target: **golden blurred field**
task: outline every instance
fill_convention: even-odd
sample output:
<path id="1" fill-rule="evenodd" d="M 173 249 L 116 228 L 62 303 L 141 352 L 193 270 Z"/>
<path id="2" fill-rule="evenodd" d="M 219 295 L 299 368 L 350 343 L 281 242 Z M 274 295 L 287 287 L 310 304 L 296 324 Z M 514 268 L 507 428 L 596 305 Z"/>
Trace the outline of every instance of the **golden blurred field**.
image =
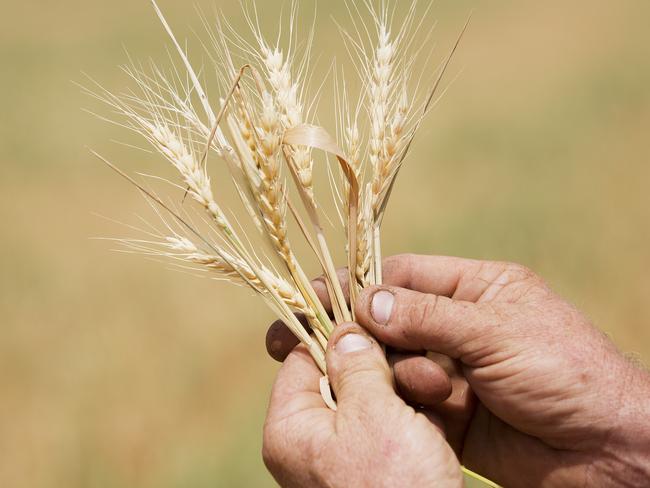
<path id="1" fill-rule="evenodd" d="M 6 488 L 274 486 L 260 460 L 261 429 L 267 396 L 277 366 L 264 354 L 263 337 L 270 314 L 245 291 L 171 272 L 142 258 L 111 253 L 107 244 L 88 237 L 116 235 L 116 227 L 93 215 L 94 211 L 124 221 L 144 206 L 141 197 L 87 154 L 90 145 L 132 171 L 139 167 L 139 153 L 109 142 L 125 134 L 80 111 L 93 104 L 70 81 L 82 81 L 81 69 L 117 92 L 129 84 L 116 66 L 126 61 L 123 46 L 136 58 L 166 60 L 166 39 L 146 0 L 105 2 L 28 0 L 2 3 L 3 27 L 0 31 L 0 215 L 1 219 L 0 288 L 0 486 Z M 385 227 L 385 254 L 412 251 L 524 262 L 547 278 L 555 288 L 579 306 L 624 349 L 650 361 L 650 64 L 650 4 L 645 0 L 439 1 L 434 4 L 438 60 L 448 50 L 471 8 L 476 8 L 472 24 L 447 80 L 459 75 L 424 128 L 396 189 Z M 325 71 L 334 45 L 340 60 L 345 56 L 329 14 L 345 19 L 343 1 L 320 2 L 316 50 Z M 160 0 L 180 37 L 188 37 L 191 52 L 202 53 L 191 29 L 201 27 L 191 2 Z M 241 26 L 238 2 L 207 0 L 196 2 L 209 11 L 214 4 Z M 280 0 L 258 1 L 265 25 L 275 23 Z M 305 21 L 308 25 L 314 1 L 305 1 Z M 321 110 L 331 111 L 324 96 Z"/>

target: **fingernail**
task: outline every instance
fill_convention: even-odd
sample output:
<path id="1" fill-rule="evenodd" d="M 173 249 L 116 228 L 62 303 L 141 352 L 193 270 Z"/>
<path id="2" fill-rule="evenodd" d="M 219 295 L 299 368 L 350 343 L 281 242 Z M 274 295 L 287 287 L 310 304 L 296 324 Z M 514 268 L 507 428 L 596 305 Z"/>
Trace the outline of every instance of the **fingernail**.
<path id="1" fill-rule="evenodd" d="M 387 324 L 390 318 L 392 311 L 394 300 L 394 295 L 387 291 L 381 290 L 373 295 L 371 307 L 371 313 L 375 321 L 379 324 L 383 325 Z"/>
<path id="2" fill-rule="evenodd" d="M 349 333 L 340 338 L 335 347 L 336 351 L 342 354 L 346 354 L 367 349 L 371 347 L 371 342 L 365 337 L 361 335 L 353 333 Z"/>

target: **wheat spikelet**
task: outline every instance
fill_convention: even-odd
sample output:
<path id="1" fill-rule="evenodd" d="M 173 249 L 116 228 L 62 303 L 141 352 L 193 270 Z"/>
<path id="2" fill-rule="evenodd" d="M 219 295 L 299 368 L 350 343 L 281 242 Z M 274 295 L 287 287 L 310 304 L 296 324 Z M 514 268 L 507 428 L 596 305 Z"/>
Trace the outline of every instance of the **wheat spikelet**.
<path id="1" fill-rule="evenodd" d="M 281 121 L 285 129 L 290 129 L 303 124 L 303 107 L 299 97 L 299 84 L 293 80 L 290 68 L 290 61 L 284 59 L 283 52 L 277 48 L 271 49 L 260 37 L 260 50 L 261 58 L 266 69 L 269 82 L 274 91 L 276 104 L 281 114 Z M 295 166 L 300 183 L 313 201 L 314 196 L 313 191 L 313 161 L 310 150 L 305 147 L 293 146 L 288 149 L 288 155 Z"/>
<path id="2" fill-rule="evenodd" d="M 399 157 L 406 141 L 404 134 L 409 108 L 408 102 L 409 102 L 407 90 L 404 85 L 395 111 L 390 121 L 388 128 L 388 133 L 384 140 L 383 154 L 384 158 L 381 163 L 378 173 L 378 177 L 373 181 L 373 212 L 378 216 L 382 200 L 393 176 L 399 161 Z"/>
<path id="3" fill-rule="evenodd" d="M 303 107 L 299 100 L 299 88 L 297 83 L 293 80 L 290 68 L 290 61 L 285 59 L 282 51 L 278 48 L 271 48 L 262 40 L 260 43 L 261 56 L 267 71 L 268 80 L 275 93 L 277 104 L 281 111 L 282 123 L 287 128 L 291 128 L 300 125 L 303 121 L 302 111 Z"/>
<path id="4" fill-rule="evenodd" d="M 307 319 L 315 319 L 313 311 L 307 304 L 302 295 L 286 280 L 274 273 L 264 266 L 260 266 L 258 272 L 261 278 L 254 272 L 250 265 L 240 258 L 225 251 L 221 251 L 221 255 L 215 255 L 204 252 L 200 249 L 186 237 L 173 236 L 165 238 L 171 249 L 175 252 L 175 256 L 184 259 L 190 263 L 202 266 L 232 281 L 250 285 L 264 294 L 263 282 L 270 283 L 273 289 L 293 311 L 305 315 Z"/>
<path id="5" fill-rule="evenodd" d="M 385 151 L 389 161 L 392 163 L 402 147 L 405 126 L 409 110 L 409 98 L 405 84 L 402 88 L 397 108 L 391 122 L 390 129 L 390 137 L 387 139 Z"/>
<path id="6" fill-rule="evenodd" d="M 288 266 L 293 266 L 294 262 L 289 242 L 287 238 L 286 215 L 286 205 L 283 193 L 280 175 L 280 163 L 278 157 L 278 150 L 280 143 L 280 132 L 279 119 L 270 94 L 262 92 L 262 106 L 259 118 L 259 127 L 254 127 L 244 108 L 240 109 L 240 116 L 236 122 L 231 119 L 231 128 L 239 133 L 234 140 L 242 162 L 242 168 L 253 190 L 252 195 L 257 205 L 265 228 L 274 246 Z"/>
<path id="7" fill-rule="evenodd" d="M 389 157 L 387 153 L 388 140 L 388 122 L 390 106 L 390 97 L 392 86 L 392 80 L 393 60 L 395 52 L 394 45 L 391 41 L 390 34 L 386 24 L 379 24 L 378 43 L 374 55 L 371 77 L 368 83 L 369 114 L 370 120 L 369 157 L 373 170 L 373 199 L 377 198 L 388 176 L 388 169 Z"/>
<path id="8" fill-rule="evenodd" d="M 165 238 L 174 252 L 174 256 L 184 259 L 190 263 L 199 265 L 233 281 L 250 284 L 260 290 L 262 285 L 260 280 L 247 263 L 241 259 L 227 252 L 222 250 L 220 255 L 209 254 L 201 250 L 192 242 L 186 237 L 179 237 L 174 236 Z"/>
<path id="9" fill-rule="evenodd" d="M 274 70 L 268 70 L 267 80 L 276 93 L 284 93 L 282 105 L 266 90 L 256 71 L 252 68 L 257 85 L 259 101 L 258 108 L 253 105 L 244 90 L 238 90 L 236 98 L 237 103 L 236 116 L 227 118 L 234 138 L 233 145 L 239 154 L 239 166 L 251 189 L 247 197 L 253 200 L 259 211 L 259 216 L 274 247 L 293 275 L 298 265 L 287 237 L 286 208 L 286 200 L 283 193 L 284 187 L 280 174 L 280 163 L 278 155 L 282 135 L 283 123 L 300 123 L 301 109 L 297 99 L 296 86 L 292 89 L 289 68 L 283 61 L 281 53 L 271 51 L 260 38 L 260 42 L 265 48 L 269 64 Z M 236 71 L 228 47 L 228 42 L 222 29 L 218 28 L 218 44 L 223 50 L 221 56 L 228 71 L 233 75 Z"/>
<path id="10" fill-rule="evenodd" d="M 229 242 L 242 253 L 243 247 L 242 242 L 214 198 L 209 177 L 205 168 L 202 168 L 194 154 L 173 131 L 165 125 L 160 125 L 155 126 L 145 123 L 144 127 L 150 130 L 150 135 L 160 151 L 174 166 L 179 172 L 191 195 L 207 212 Z"/>
<path id="11" fill-rule="evenodd" d="M 371 262 L 370 236 L 371 214 L 369 203 L 371 202 L 370 185 L 368 185 L 364 192 L 360 193 L 357 204 L 359 208 L 356 225 L 356 250 L 351 252 L 356 252 L 356 265 L 354 273 L 358 284 L 363 288 L 369 284 L 368 278 Z M 345 137 L 348 154 L 348 160 L 358 182 L 362 180 L 361 139 L 359 128 L 356 119 L 345 127 Z M 349 185 L 344 181 L 343 201 L 344 211 L 349 217 L 349 212 L 350 204 L 348 191 Z"/>
<path id="12" fill-rule="evenodd" d="M 316 320 L 315 314 L 312 308 L 308 305 L 303 296 L 298 290 L 287 281 L 271 273 L 267 269 L 263 269 L 266 279 L 272 284 L 274 289 L 284 301 L 294 311 L 302 314 L 306 317 L 308 321 Z"/>
<path id="13" fill-rule="evenodd" d="M 278 156 L 278 150 L 280 143 L 280 122 L 271 96 L 268 92 L 264 92 L 262 98 L 262 108 L 260 118 L 260 145 L 259 150 L 263 155 L 259 169 L 259 175 L 260 183 L 258 195 L 259 203 L 267 229 L 276 248 L 284 260 L 293 267 L 295 259 L 292 255 L 290 245 L 287 238 L 286 205 L 280 178 L 280 162 Z"/>
<path id="14" fill-rule="evenodd" d="M 358 179 L 361 178 L 361 146 L 360 133 L 356 120 L 353 124 L 346 128 L 346 136 L 348 152 L 348 161 Z"/>

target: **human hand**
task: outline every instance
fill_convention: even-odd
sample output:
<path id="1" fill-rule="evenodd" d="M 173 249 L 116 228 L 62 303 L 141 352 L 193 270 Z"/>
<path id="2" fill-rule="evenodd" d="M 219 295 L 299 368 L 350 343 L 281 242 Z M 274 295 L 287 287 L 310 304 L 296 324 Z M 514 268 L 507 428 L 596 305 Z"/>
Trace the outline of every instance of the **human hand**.
<path id="1" fill-rule="evenodd" d="M 263 456 L 266 465 L 282 487 L 382 487 L 413 486 L 462 487 L 462 477 L 456 456 L 446 441 L 434 415 L 416 412 L 394 392 L 390 370 L 382 349 L 362 328 L 355 324 L 345 324 L 338 327 L 330 339 L 326 356 L 329 379 L 339 407 L 335 413 L 325 405 L 319 390 L 320 371 L 302 345 L 294 349 L 285 360 L 274 385 L 264 429 Z"/>
<path id="2" fill-rule="evenodd" d="M 649 385 L 648 375 L 621 356 L 612 343 L 572 306 L 550 291 L 544 282 L 530 271 L 518 265 L 451 258 L 406 255 L 386 259 L 383 278 L 387 285 L 365 289 L 356 305 L 357 320 L 380 340 L 393 347 L 414 352 L 431 350 L 455 359 L 456 369 L 445 360 L 454 385 L 452 396 L 444 401 L 413 402 L 426 404 L 443 418 L 448 439 L 466 466 L 506 486 L 647 486 L 650 467 Z M 421 366 L 425 358 L 420 356 L 418 370 L 407 367 L 395 371 L 398 386 L 408 382 L 414 391 L 429 370 L 440 384 L 439 370 Z M 469 386 L 480 400 L 474 401 Z M 326 300 L 325 289 L 318 289 Z M 407 375 L 411 381 L 399 380 Z"/>
<path id="3" fill-rule="evenodd" d="M 387 285 L 364 290 L 356 306 L 356 319 L 382 342 L 399 349 L 436 351 L 459 361 L 465 379 L 480 401 L 477 405 L 467 402 L 462 409 L 445 413 L 444 403 L 439 407 L 449 428 L 465 434 L 450 438 L 464 465 L 506 486 L 648 486 L 650 479 L 650 383 L 648 375 L 622 356 L 607 337 L 592 326 L 582 314 L 550 290 L 542 280 L 526 268 L 512 264 L 439 257 L 397 256 L 386 261 L 384 271 Z"/>

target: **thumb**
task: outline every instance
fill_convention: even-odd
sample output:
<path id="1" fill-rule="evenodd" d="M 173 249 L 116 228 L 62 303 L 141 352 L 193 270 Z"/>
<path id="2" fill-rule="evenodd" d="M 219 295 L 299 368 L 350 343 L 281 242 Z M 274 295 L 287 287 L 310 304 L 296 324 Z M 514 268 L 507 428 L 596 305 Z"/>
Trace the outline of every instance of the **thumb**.
<path id="1" fill-rule="evenodd" d="M 337 399 L 338 411 L 343 412 L 351 409 L 367 411 L 373 404 L 377 404 L 376 400 L 392 396 L 396 397 L 391 374 L 385 355 L 378 343 L 361 327 L 354 323 L 347 323 L 337 327 L 330 338 L 326 357 L 329 380 Z"/>
<path id="2" fill-rule="evenodd" d="M 423 293 L 397 287 L 381 286 L 364 289 L 355 306 L 356 319 L 379 340 L 388 345 L 405 350 L 427 350 L 442 353 L 453 358 L 458 358 L 475 353 L 474 349 L 481 348 L 495 341 L 502 328 L 498 327 L 498 316 L 490 309 L 476 303 L 454 300 L 446 297 Z"/>

